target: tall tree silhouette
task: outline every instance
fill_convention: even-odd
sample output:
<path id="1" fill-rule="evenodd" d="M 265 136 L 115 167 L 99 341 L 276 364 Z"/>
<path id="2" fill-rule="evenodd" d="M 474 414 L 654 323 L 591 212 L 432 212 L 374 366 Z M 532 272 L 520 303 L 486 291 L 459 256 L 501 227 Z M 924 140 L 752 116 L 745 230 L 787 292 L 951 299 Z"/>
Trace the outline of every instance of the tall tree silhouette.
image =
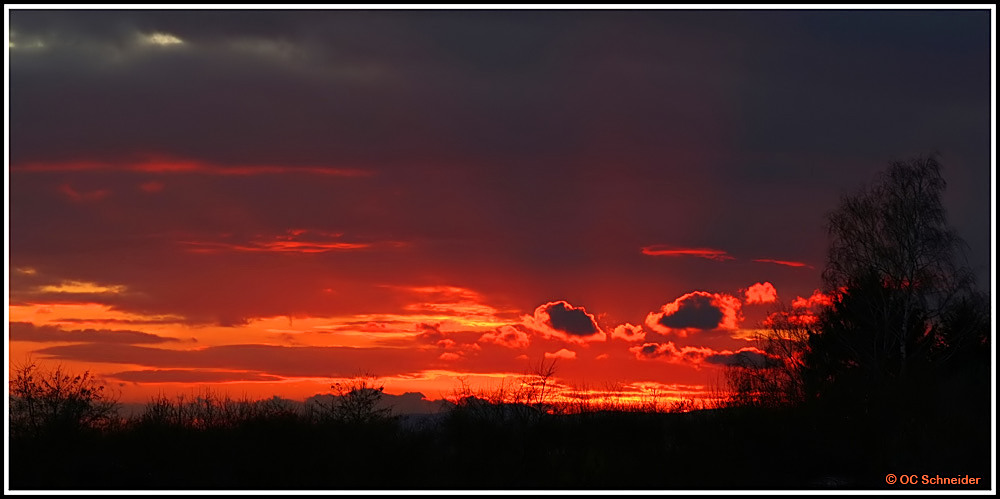
<path id="1" fill-rule="evenodd" d="M 829 253 L 823 276 L 825 291 L 835 297 L 832 305 L 821 315 L 816 334 L 810 335 L 805 374 L 810 393 L 816 396 L 860 403 L 869 408 L 869 403 L 923 388 L 939 367 L 963 349 L 983 347 L 988 336 L 988 323 L 967 314 L 983 314 L 982 296 L 975 292 L 972 274 L 962 263 L 963 242 L 949 225 L 940 197 L 946 186 L 937 157 L 929 156 L 891 163 L 874 184 L 843 198 L 839 207 L 828 215 Z"/>

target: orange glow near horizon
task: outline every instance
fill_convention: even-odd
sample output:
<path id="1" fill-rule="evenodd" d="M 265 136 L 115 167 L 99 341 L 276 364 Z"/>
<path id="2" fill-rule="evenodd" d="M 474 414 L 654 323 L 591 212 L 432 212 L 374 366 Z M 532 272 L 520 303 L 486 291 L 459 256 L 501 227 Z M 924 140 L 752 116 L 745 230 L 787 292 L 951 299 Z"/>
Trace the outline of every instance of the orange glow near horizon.
<path id="1" fill-rule="evenodd" d="M 702 370 L 723 365 L 714 359 L 746 351 L 693 345 L 656 344 L 652 357 L 677 358 L 668 370 L 651 369 L 640 349 L 650 346 L 641 342 L 658 328 L 632 324 L 602 325 L 598 316 L 561 299 L 537 305 L 532 316 L 494 307 L 478 291 L 458 286 L 380 286 L 398 301 L 397 312 L 316 316 L 291 315 L 250 318 L 235 324 L 195 323 L 182 316 L 127 312 L 104 303 L 71 301 L 75 298 L 116 298 L 132 292 L 123 285 L 56 279 L 54 284 L 39 286 L 50 296 L 65 296 L 67 301 L 11 304 L 8 327 L 17 326 L 17 336 L 9 339 L 11 363 L 35 360 L 45 365 L 58 364 L 74 370 L 87 370 L 104 380 L 124 402 L 144 402 L 155 396 L 211 391 L 232 397 L 267 398 L 275 395 L 296 400 L 331 391 L 330 385 L 348 373 L 336 374 L 336 369 L 368 369 L 386 385 L 386 394 L 422 393 L 428 401 L 447 397 L 463 385 L 486 394 L 494 382 L 512 383 L 522 378 L 532 359 L 561 364 L 552 382 L 552 397 L 562 402 L 638 403 L 651 397 L 630 392 L 600 394 L 580 387 L 616 378 L 662 385 L 704 385 Z M 739 298 L 721 293 L 691 292 L 664 306 L 658 314 L 679 314 L 691 298 L 702 299 L 720 315 L 716 327 L 737 333 L 741 319 Z M 674 387 L 657 395 L 662 403 L 719 396 Z M 310 235 L 307 229 L 289 229 L 283 237 L 285 241 Z M 18 272 L 39 280 L 45 276 L 27 266 Z M 692 341 L 695 330 L 684 330 Z"/>

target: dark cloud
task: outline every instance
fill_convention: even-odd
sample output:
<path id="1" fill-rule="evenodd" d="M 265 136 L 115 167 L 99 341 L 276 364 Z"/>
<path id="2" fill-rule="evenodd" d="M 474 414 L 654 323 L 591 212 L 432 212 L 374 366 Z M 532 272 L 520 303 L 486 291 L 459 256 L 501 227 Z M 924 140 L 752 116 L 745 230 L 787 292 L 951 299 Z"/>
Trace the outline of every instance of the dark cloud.
<path id="1" fill-rule="evenodd" d="M 628 349 L 638 358 L 649 360 L 659 360 L 672 363 L 689 365 L 698 369 L 703 363 L 724 366 L 739 366 L 759 368 L 770 368 L 780 365 L 780 360 L 752 347 L 742 348 L 735 352 L 727 350 L 718 351 L 708 347 L 700 347 L 690 346 L 678 347 L 672 342 L 664 343 L 645 343 L 641 346 L 635 346 Z"/>
<path id="2" fill-rule="evenodd" d="M 548 314 L 549 319 L 548 324 L 553 328 L 571 335 L 580 336 L 589 336 L 598 333 L 599 329 L 593 317 L 582 308 L 577 308 L 572 306 L 565 302 L 559 301 L 548 305 L 543 311 Z"/>
<path id="3" fill-rule="evenodd" d="M 181 341 L 176 339 L 138 331 L 130 330 L 91 329 L 75 330 L 66 330 L 47 325 L 39 326 L 26 322 L 9 322 L 9 340 L 14 341 L 51 342 L 78 342 L 111 344 L 153 344 Z"/>
<path id="4" fill-rule="evenodd" d="M 644 359 L 656 359 L 672 363 L 678 363 L 691 365 L 697 367 L 709 356 L 716 354 L 712 349 L 705 347 L 700 347 L 686 346 L 678 348 L 673 342 L 667 342 L 665 343 L 645 343 L 640 346 L 629 347 L 629 351 L 633 353 L 637 358 Z"/>
<path id="5" fill-rule="evenodd" d="M 436 344 L 446 339 L 445 336 L 440 330 L 440 324 L 430 324 L 420 323 L 415 327 L 421 332 L 417 335 L 417 339 L 422 342 Z"/>
<path id="6" fill-rule="evenodd" d="M 282 381 L 280 377 L 260 373 L 250 372 L 169 369 L 155 369 L 153 370 L 125 371 L 109 374 L 108 377 L 127 382 L 144 383 L 208 383 L 231 382 L 273 382 Z"/>
<path id="7" fill-rule="evenodd" d="M 655 332 L 683 337 L 694 332 L 698 332 L 715 330 L 719 332 L 736 330 L 744 318 L 741 311 L 742 303 L 738 298 L 727 294 L 695 291 L 683 295 L 673 301 L 662 306 L 659 312 L 652 312 L 647 315 L 645 324 Z"/>
<path id="8" fill-rule="evenodd" d="M 456 368 L 469 373 L 487 373 L 506 372 L 510 362 L 509 356 L 501 355 L 478 356 L 475 346 L 461 352 L 458 363 L 440 360 L 441 351 L 436 348 L 413 348 L 413 344 L 363 348 L 350 347 L 286 346 L 255 344 L 222 345 L 193 349 L 168 349 L 134 345 L 85 343 L 72 345 L 51 346 L 32 351 L 39 359 L 63 360 L 138 365 L 157 370 L 202 370 L 258 373 L 278 377 L 336 378 L 351 377 L 360 372 L 373 372 L 380 377 L 412 376 L 427 370 Z"/>
<path id="9" fill-rule="evenodd" d="M 658 323 L 669 328 L 684 328 L 713 329 L 718 327 L 723 317 L 723 312 L 714 304 L 712 296 L 700 295 L 693 295 L 679 303 L 679 308 L 673 313 L 665 314 L 659 319 Z"/>
<path id="10" fill-rule="evenodd" d="M 387 348 L 315 347 L 292 347 L 265 345 L 232 345 L 216 346 L 193 350 L 173 350 L 121 344 L 80 344 L 42 348 L 36 351 L 37 355 L 55 359 L 134 364 L 163 369 L 209 369 L 258 372 L 276 376 L 299 377 L 339 377 L 350 376 L 377 366 L 382 370 L 378 375 L 387 376 L 416 373 L 426 368 L 437 354 L 425 356 L 411 349 Z"/>

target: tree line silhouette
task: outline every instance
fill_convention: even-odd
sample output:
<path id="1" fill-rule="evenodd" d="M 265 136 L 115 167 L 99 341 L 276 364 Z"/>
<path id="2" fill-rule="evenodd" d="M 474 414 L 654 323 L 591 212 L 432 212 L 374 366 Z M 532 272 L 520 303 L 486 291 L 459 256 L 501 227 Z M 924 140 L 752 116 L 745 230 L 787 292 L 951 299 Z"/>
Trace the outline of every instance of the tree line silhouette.
<path id="1" fill-rule="evenodd" d="M 383 387 L 370 375 L 334 385 L 333 397 L 316 399 L 300 411 L 281 399 L 235 400 L 207 394 L 189 399 L 153 398 L 138 417 L 117 417 L 114 400 L 95 378 L 26 364 L 13 370 L 9 392 L 10 485 L 14 489 L 731 489 L 895 488 L 884 480 L 887 473 L 982 477 L 976 487 L 990 488 L 990 411 L 991 379 L 989 302 L 963 264 L 963 244 L 949 225 L 940 199 L 945 185 L 936 156 L 891 163 L 874 184 L 844 198 L 827 217 L 830 253 L 822 277 L 826 304 L 811 315 L 784 305 L 774 310 L 754 340 L 767 357 L 749 356 L 725 369 L 726 399 L 715 406 L 636 404 L 555 404 L 551 400 L 555 363 L 539 363 L 528 376 L 488 392 L 462 385 L 436 415 L 414 418 L 396 414 L 384 404 Z"/>

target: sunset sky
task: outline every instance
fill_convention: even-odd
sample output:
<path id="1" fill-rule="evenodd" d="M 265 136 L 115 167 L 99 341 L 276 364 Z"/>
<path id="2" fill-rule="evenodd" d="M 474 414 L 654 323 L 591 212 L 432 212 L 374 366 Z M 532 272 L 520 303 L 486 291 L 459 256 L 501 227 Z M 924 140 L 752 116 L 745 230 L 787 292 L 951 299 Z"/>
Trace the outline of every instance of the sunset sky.
<path id="1" fill-rule="evenodd" d="M 332 379 L 370 372 L 382 377 L 388 393 L 421 392 L 430 400 L 448 396 L 462 380 L 485 387 L 544 359 L 557 359 L 557 378 L 563 390 L 616 390 L 681 397 L 706 397 L 727 362 L 757 353 L 747 339 L 779 302 L 806 312 L 818 305 L 827 242 L 823 218 L 843 196 L 870 182 L 891 161 L 939 151 L 948 187 L 944 200 L 951 222 L 968 244 L 968 262 L 983 289 L 991 290 L 991 11 L 806 11 L 565 10 L 561 11 L 322 10 L 68 11 L 9 10 L 7 206 L 8 248 L 8 362 L 34 361 L 97 373 L 126 401 L 209 388 L 236 395 L 302 398 L 329 390 Z"/>

